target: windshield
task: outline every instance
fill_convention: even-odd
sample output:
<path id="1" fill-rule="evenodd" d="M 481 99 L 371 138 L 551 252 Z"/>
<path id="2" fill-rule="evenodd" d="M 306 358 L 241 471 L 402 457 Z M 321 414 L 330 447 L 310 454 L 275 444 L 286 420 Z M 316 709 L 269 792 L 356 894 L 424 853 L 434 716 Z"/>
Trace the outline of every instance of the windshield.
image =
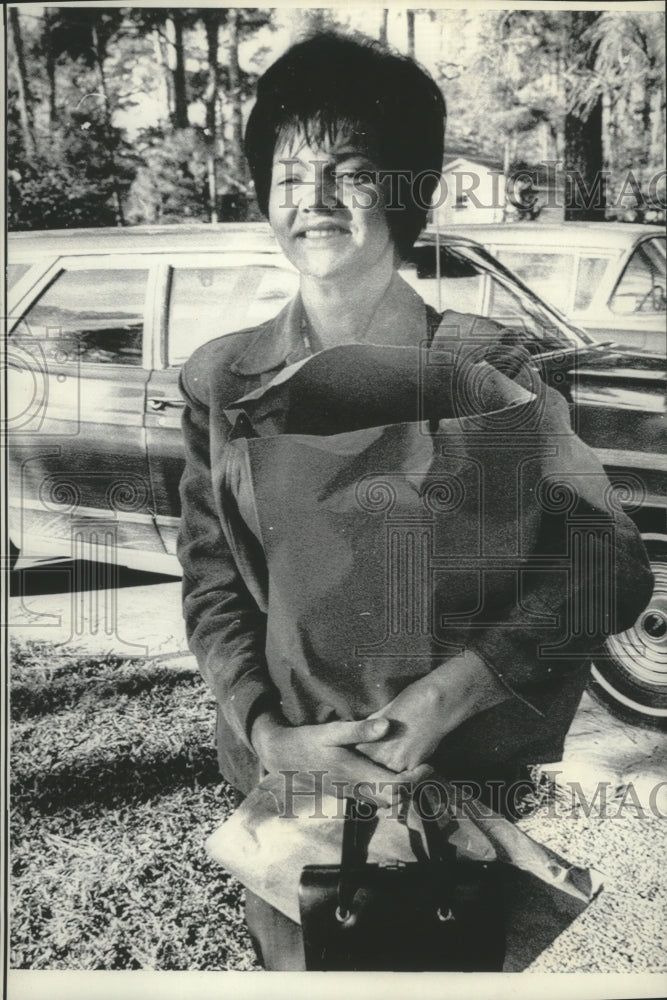
<path id="1" fill-rule="evenodd" d="M 571 325 L 551 307 L 544 303 L 505 267 L 480 247 L 463 244 L 457 245 L 441 244 L 438 261 L 435 243 L 421 241 L 413 250 L 401 270 L 401 274 L 426 302 L 439 311 L 447 309 L 484 316 L 494 320 L 502 327 L 501 342 L 511 345 L 520 344 L 534 354 L 589 345 L 593 342 L 584 332 Z"/>
<path id="2" fill-rule="evenodd" d="M 32 262 L 8 262 L 6 266 L 7 283 L 10 290 L 19 280 L 32 266 Z"/>

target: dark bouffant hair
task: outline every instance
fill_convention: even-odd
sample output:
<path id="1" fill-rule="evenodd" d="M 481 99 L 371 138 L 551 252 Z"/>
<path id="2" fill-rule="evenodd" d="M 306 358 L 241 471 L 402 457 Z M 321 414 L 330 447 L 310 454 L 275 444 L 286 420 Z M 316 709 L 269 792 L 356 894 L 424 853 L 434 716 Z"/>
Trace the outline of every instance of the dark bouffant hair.
<path id="1" fill-rule="evenodd" d="M 318 34 L 294 45 L 265 72 L 258 82 L 256 103 L 249 117 L 245 137 L 245 148 L 261 211 L 267 216 L 273 158 L 277 141 L 301 133 L 312 146 L 334 138 L 341 126 L 367 138 L 380 171 L 409 172 L 410 182 L 403 181 L 394 188 L 402 197 L 392 197 L 392 209 L 387 211 L 387 222 L 399 255 L 407 253 L 426 222 L 427 205 L 434 193 L 442 166 L 446 110 L 444 98 L 432 77 L 411 58 L 396 54 L 369 38 L 328 33 Z"/>

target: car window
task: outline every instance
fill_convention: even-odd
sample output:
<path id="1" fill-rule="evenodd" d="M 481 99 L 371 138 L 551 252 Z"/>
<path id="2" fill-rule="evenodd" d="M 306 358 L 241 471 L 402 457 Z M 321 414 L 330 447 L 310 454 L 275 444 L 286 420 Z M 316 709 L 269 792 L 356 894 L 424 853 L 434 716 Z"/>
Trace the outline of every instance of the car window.
<path id="1" fill-rule="evenodd" d="M 265 265 L 243 266 L 196 267 L 180 266 L 174 268 L 171 275 L 168 317 L 168 365 L 180 366 L 196 348 L 216 337 L 257 325 L 275 316 L 294 295 L 298 287 L 298 274 L 284 268 Z"/>
<path id="2" fill-rule="evenodd" d="M 410 258 L 401 267 L 400 274 L 419 294 L 428 304 L 439 310 L 450 309 L 460 312 L 480 314 L 482 307 L 484 284 L 484 276 L 478 269 L 445 248 L 441 248 L 441 260 L 440 275 L 438 275 L 435 246 L 416 246 L 411 252 Z"/>
<path id="3" fill-rule="evenodd" d="M 582 254 L 578 262 L 577 277 L 575 289 L 574 310 L 579 311 L 584 310 L 590 305 L 594 294 L 610 262 L 610 258 L 589 256 Z"/>
<path id="4" fill-rule="evenodd" d="M 33 262 L 16 262 L 12 263 L 7 263 L 6 270 L 8 287 L 10 290 L 29 269 L 33 266 Z"/>
<path id="5" fill-rule="evenodd" d="M 45 343 L 60 344 L 63 338 L 74 344 L 80 361 L 103 364 L 142 365 L 142 336 L 148 271 L 143 269 L 91 269 L 87 270 L 67 270 L 60 273 L 22 317 L 14 336 L 26 335 Z"/>
<path id="6" fill-rule="evenodd" d="M 572 291 L 575 261 L 574 253 L 546 252 L 539 252 L 516 250 L 501 246 L 493 247 L 494 255 L 525 282 L 532 289 L 565 312 L 572 308 Z"/>
<path id="7" fill-rule="evenodd" d="M 635 250 L 626 266 L 610 301 L 610 307 L 614 312 L 623 314 L 640 313 L 664 313 L 666 309 L 665 280 L 665 261 L 664 240 L 652 239 L 644 242 Z"/>
<path id="8" fill-rule="evenodd" d="M 561 347 L 572 347 L 574 341 L 555 317 L 533 296 L 517 287 L 510 275 L 505 274 L 488 254 L 471 247 L 440 247 L 440 270 L 442 290 L 439 305 L 437 296 L 436 253 L 434 245 L 414 247 L 410 255 L 410 261 L 400 272 L 428 303 L 437 309 L 447 309 L 487 316 L 497 321 L 503 328 L 501 340 L 509 344 L 521 344 L 535 354 Z"/>
<path id="9" fill-rule="evenodd" d="M 484 313 L 503 327 L 502 342 L 512 345 L 522 345 L 535 352 L 548 351 L 563 345 L 563 339 L 555 328 L 552 318 L 548 315 L 528 306 L 527 300 L 491 274 L 489 280 L 489 292 L 487 306 Z"/>
<path id="10" fill-rule="evenodd" d="M 491 281 L 488 304 L 486 311 L 489 316 L 499 322 L 506 324 L 510 323 L 525 312 L 518 297 L 505 286 L 496 281 Z"/>

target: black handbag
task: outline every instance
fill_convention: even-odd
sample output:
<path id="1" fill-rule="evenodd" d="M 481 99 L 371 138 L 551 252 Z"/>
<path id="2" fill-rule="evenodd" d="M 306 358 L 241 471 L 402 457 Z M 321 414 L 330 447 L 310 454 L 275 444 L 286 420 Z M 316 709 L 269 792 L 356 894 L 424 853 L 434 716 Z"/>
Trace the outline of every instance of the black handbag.
<path id="1" fill-rule="evenodd" d="M 376 809 L 348 798 L 343 829 L 341 865 L 309 865 L 303 868 L 299 888 L 299 898 L 306 967 L 308 971 L 502 971 L 505 950 L 503 887 L 503 863 L 456 860 L 456 850 L 446 840 L 435 819 L 422 817 L 428 856 L 424 856 L 413 839 L 413 845 L 423 856 L 423 861 L 366 864 L 368 846 L 377 822 Z"/>

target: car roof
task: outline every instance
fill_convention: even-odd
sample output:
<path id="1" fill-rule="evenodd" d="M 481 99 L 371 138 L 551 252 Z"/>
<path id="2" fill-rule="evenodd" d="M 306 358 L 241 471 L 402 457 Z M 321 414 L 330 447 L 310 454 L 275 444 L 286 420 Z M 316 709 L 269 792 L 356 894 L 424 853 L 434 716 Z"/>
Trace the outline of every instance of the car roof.
<path id="1" fill-rule="evenodd" d="M 99 248 L 100 240 L 113 244 L 114 249 L 124 246 L 135 251 L 144 244 L 153 248 L 171 249 L 177 236 L 179 246 L 213 245 L 223 236 L 234 240 L 251 237 L 274 241 L 272 230 L 266 221 L 236 223 L 183 223 L 122 227 L 110 227 L 14 232 L 8 233 L 8 242 L 17 248 L 31 246 L 44 251 L 60 250 L 68 253 L 74 248 Z M 569 222 L 557 224 L 526 223 L 482 224 L 459 224 L 441 228 L 441 236 L 449 241 L 470 240 L 483 244 L 493 237 L 503 237 L 509 242 L 531 243 L 565 239 L 584 246 L 599 242 L 601 235 L 607 245 L 623 247 L 640 236 L 665 235 L 664 227 L 637 224 L 594 222 Z M 432 236 L 437 229 L 430 224 L 425 231 L 425 235 Z"/>
<path id="2" fill-rule="evenodd" d="M 268 222 L 246 222 L 242 223 L 188 223 L 146 226 L 16 232 L 8 234 L 9 256 L 91 254 L 115 252 L 128 253 L 140 253 L 216 251 L 271 252 L 280 249 Z M 442 239 L 449 243 L 467 244 L 473 241 L 469 235 L 452 231 L 443 234 Z"/>
<path id="3" fill-rule="evenodd" d="M 251 251 L 272 249 L 272 245 L 277 245 L 268 223 L 257 222 L 253 223 L 223 223 L 219 224 L 193 223 L 147 226 L 35 231 L 8 233 L 9 250 L 64 254 L 79 253 L 163 251 L 168 252 L 176 247 L 180 250 L 215 249 L 223 239 Z"/>
<path id="4" fill-rule="evenodd" d="M 484 245 L 498 243 L 516 244 L 531 248 L 539 244 L 546 244 L 555 247 L 597 247 L 623 250 L 633 246 L 640 238 L 665 235 L 665 228 L 660 226 L 626 223 L 600 222 L 568 222 L 552 224 L 524 222 L 516 224 L 463 224 L 446 228 L 447 235 L 455 234 L 460 228 L 462 234 Z M 429 226 L 427 231 L 431 236 L 435 231 L 435 226 Z"/>

